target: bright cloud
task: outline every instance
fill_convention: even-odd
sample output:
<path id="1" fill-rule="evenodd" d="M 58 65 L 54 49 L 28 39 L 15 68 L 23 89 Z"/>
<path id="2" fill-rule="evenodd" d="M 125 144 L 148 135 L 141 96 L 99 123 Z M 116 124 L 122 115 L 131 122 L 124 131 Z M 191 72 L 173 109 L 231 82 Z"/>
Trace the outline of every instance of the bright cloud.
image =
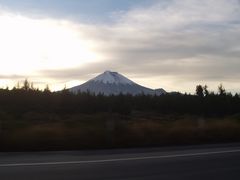
<path id="1" fill-rule="evenodd" d="M 19 15 L 4 13 L 0 13 L 0 50 L 1 48 L 0 58 L 1 64 L 0 69 L 1 75 L 19 75 L 29 77 L 39 76 L 39 71 L 43 70 L 52 69 L 52 70 L 76 67 L 80 67 L 86 63 L 98 61 L 99 55 L 91 49 L 95 46 L 81 34 L 81 30 L 72 23 L 64 20 L 42 19 L 32 19 Z M 42 78 L 48 78 L 42 75 Z"/>

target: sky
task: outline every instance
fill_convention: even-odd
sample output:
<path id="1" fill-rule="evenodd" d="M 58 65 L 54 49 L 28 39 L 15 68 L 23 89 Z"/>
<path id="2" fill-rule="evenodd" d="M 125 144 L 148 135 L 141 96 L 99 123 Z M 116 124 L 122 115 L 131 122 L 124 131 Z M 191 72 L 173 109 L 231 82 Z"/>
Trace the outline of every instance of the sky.
<path id="1" fill-rule="evenodd" d="M 13 86 L 26 78 L 33 82 L 38 87 L 43 88 L 48 84 L 52 90 L 59 90 L 81 84 L 106 70 L 116 71 L 126 76 L 137 83 L 150 88 L 163 88 L 167 91 L 176 91 L 193 93 L 197 84 L 207 84 L 210 90 L 216 91 L 218 85 L 222 83 L 227 91 L 240 92 L 240 0 L 123 0 L 119 1 L 113 0 L 31 0 L 0 0 L 0 87 Z"/>

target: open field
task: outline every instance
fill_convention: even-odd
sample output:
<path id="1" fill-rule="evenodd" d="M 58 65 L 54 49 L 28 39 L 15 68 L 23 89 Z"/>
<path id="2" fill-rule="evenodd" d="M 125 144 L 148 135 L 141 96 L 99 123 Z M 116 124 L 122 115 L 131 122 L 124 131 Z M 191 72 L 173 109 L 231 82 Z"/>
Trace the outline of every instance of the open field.
<path id="1" fill-rule="evenodd" d="M 44 113 L 25 113 L 17 119 L 7 114 L 1 114 L 0 129 L 0 151 L 53 150 L 71 150 L 95 148 L 108 148 L 131 147 L 160 146 L 168 145 L 191 144 L 213 143 L 226 142 L 235 142 L 240 141 L 240 117 L 237 115 L 222 117 L 204 117 L 189 115 L 165 115 L 153 113 L 148 113 L 134 112 L 130 115 L 125 115 L 104 113 L 92 114 L 67 114 L 60 116 L 56 114 Z"/>

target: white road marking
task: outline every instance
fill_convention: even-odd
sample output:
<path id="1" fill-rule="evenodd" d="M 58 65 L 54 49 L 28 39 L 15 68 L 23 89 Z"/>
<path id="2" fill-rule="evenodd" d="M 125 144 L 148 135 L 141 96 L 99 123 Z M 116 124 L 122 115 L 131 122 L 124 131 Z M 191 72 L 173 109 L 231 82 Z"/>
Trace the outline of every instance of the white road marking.
<path id="1" fill-rule="evenodd" d="M 218 154 L 233 153 L 240 152 L 240 149 L 236 149 L 234 150 L 215 151 L 209 152 L 190 153 L 184 154 L 166 155 L 154 156 L 136 157 L 123 158 L 109 159 L 91 160 L 73 161 L 54 162 L 43 162 L 25 163 L 14 163 L 4 164 L 0 164 L 0 167 L 9 167 L 28 166 L 35 166 L 54 165 L 59 165 L 78 164 L 97 163 L 113 162 L 130 161 L 139 160 L 158 159 L 170 158 L 181 157 L 187 157 L 198 156 L 211 155 Z"/>

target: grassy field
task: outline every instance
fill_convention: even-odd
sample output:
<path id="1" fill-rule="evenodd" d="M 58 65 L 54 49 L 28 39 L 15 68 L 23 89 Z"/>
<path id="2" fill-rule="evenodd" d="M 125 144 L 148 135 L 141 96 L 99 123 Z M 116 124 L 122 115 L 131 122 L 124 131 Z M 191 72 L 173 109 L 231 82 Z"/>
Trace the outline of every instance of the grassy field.
<path id="1" fill-rule="evenodd" d="M 13 117 L 8 114 L 0 113 L 0 151 L 21 151 L 44 150 L 72 150 L 96 148 L 138 147 L 153 146 L 157 146 L 185 144 L 215 143 L 222 142 L 233 142 L 240 141 L 240 115 L 229 116 L 225 117 L 205 117 L 185 115 L 167 115 L 152 113 L 134 112 L 130 115 L 125 116 L 117 114 L 102 113 L 96 114 L 76 114 L 62 115 L 43 113 L 27 113 L 17 117 Z"/>

